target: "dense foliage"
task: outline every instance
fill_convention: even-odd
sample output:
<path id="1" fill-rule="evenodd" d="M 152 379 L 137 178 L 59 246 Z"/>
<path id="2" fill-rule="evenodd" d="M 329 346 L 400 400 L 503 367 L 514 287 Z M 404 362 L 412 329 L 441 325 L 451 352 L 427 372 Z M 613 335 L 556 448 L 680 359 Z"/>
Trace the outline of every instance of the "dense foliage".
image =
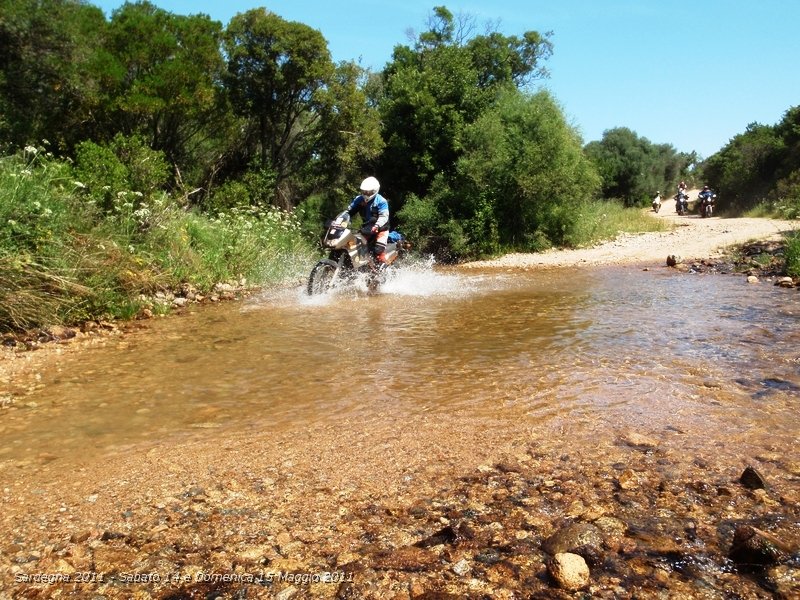
<path id="1" fill-rule="evenodd" d="M 772 210 L 787 218 L 800 218 L 800 105 L 787 110 L 780 122 L 773 126 L 751 123 L 744 132 L 732 138 L 728 144 L 704 163 L 702 167 L 703 176 L 719 193 L 730 211 L 740 212 L 753 208 L 756 204 L 764 203 Z"/>
<path id="2" fill-rule="evenodd" d="M 463 151 L 450 177 L 440 176 L 433 191 L 424 198 L 413 196 L 400 213 L 416 238 L 435 251 L 445 249 L 456 256 L 492 254 L 504 248 L 538 250 L 554 245 L 571 245 L 576 241 L 575 232 L 581 205 L 591 198 L 597 187 L 597 176 L 582 152 L 579 137 L 567 124 L 553 99 L 545 91 L 532 96 L 507 88 L 498 98 L 494 106 L 463 131 Z"/>
<path id="3" fill-rule="evenodd" d="M 668 197 L 676 189 L 678 181 L 691 179 L 689 171 L 696 161 L 696 154 L 679 153 L 670 145 L 657 145 L 625 128 L 617 128 L 605 131 L 601 140 L 590 142 L 585 148 L 586 154 L 597 167 L 602 179 L 602 193 L 604 197 L 621 199 L 627 206 L 648 206 L 657 190 Z"/>
<path id="4" fill-rule="evenodd" d="M 0 331 L 101 318 L 132 317 L 145 308 L 156 311 L 170 308 L 157 300 L 157 294 L 189 285 L 205 295 L 217 282 L 277 282 L 298 274 L 312 258 L 295 216 L 276 208 L 234 209 L 209 216 L 186 210 L 155 185 L 164 174 L 165 158 L 137 142 L 119 138 L 111 154 L 89 142 L 81 149 L 76 167 L 32 147 L 0 160 L 0 288 Z M 146 172 L 136 170 L 136 164 L 143 155 L 152 160 L 155 167 Z M 108 166 L 102 173 L 93 172 L 92 167 L 101 164 Z M 77 178 L 79 172 L 91 176 L 85 182 Z"/>

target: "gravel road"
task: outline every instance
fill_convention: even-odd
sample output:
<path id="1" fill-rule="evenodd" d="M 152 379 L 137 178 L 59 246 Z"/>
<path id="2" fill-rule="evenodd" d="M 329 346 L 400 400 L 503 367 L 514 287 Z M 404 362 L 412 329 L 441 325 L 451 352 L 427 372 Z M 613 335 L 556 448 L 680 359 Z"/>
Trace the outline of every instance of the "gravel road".
<path id="1" fill-rule="evenodd" d="M 703 218 L 695 214 L 680 216 L 675 213 L 675 202 L 667 198 L 658 214 L 649 211 L 653 218 L 665 220 L 675 227 L 669 231 L 638 234 L 622 234 L 617 239 L 588 248 L 549 251 L 535 254 L 514 253 L 495 259 L 469 263 L 465 268 L 505 268 L 570 267 L 640 263 L 644 266 L 665 265 L 667 256 L 674 255 L 686 259 L 713 258 L 724 254 L 732 247 L 749 241 L 779 239 L 785 232 L 800 229 L 800 221 L 794 221 L 760 218 Z M 690 193 L 691 201 L 696 199 L 697 189 Z"/>

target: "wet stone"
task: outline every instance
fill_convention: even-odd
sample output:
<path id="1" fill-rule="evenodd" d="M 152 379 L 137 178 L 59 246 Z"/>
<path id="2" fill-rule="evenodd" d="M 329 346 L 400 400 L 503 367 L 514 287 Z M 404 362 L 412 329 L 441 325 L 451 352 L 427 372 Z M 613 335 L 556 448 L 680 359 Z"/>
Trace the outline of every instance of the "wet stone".
<path id="1" fill-rule="evenodd" d="M 740 567 L 747 568 L 755 568 L 777 564 L 786 559 L 786 554 L 784 550 L 788 549 L 787 545 L 778 538 L 772 535 L 748 525 L 741 525 L 736 528 L 729 555 L 731 560 Z"/>
<path id="2" fill-rule="evenodd" d="M 622 443 L 638 450 L 642 450 L 642 451 L 655 449 L 658 445 L 656 441 L 648 437 L 637 432 L 630 432 L 621 439 Z"/>
<path id="3" fill-rule="evenodd" d="M 752 466 L 748 466 L 744 471 L 740 477 L 740 483 L 749 489 L 765 489 L 766 487 L 765 481 L 762 475 Z"/>
<path id="4" fill-rule="evenodd" d="M 475 559 L 477 562 L 487 565 L 491 565 L 497 563 L 502 560 L 502 556 L 500 554 L 496 549 L 492 548 L 488 548 L 476 554 Z"/>
<path id="5" fill-rule="evenodd" d="M 603 536 L 599 529 L 594 525 L 587 523 L 573 523 L 560 529 L 544 541 L 542 545 L 542 549 L 549 554 L 554 555 L 560 553 L 566 553 L 582 547 L 590 547 L 598 548 L 602 547 L 603 541 Z"/>
<path id="6" fill-rule="evenodd" d="M 566 590 L 573 591 L 581 589 L 588 585 L 590 576 L 589 568 L 584 560 L 581 556 L 570 553 L 557 553 L 548 563 L 548 573 L 554 581 L 558 587 Z"/>

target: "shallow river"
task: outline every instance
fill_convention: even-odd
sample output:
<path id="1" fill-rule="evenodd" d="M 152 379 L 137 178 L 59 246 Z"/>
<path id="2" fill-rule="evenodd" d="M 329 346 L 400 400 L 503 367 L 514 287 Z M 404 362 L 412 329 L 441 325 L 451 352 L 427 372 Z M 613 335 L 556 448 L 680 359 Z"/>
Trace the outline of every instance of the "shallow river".
<path id="1" fill-rule="evenodd" d="M 148 322 L 148 330 L 63 359 L 55 371 L 42 373 L 41 389 L 4 413 L 0 427 L 0 466 L 7 468 L 123 451 L 137 444 L 166 443 L 188 437 L 214 438 L 232 431 L 278 428 L 335 418 L 366 419 L 379 414 L 398 418 L 417 413 L 495 415 L 568 430 L 579 427 L 584 441 L 608 427 L 683 431 L 683 445 L 696 446 L 722 441 L 792 449 L 800 432 L 800 293 L 763 284 L 747 285 L 743 277 L 678 273 L 667 268 L 644 271 L 635 267 L 522 273 L 454 271 L 421 267 L 404 272 L 372 297 L 357 288 L 310 301 L 299 288 L 266 294 L 241 302 L 199 309 L 182 317 Z"/>

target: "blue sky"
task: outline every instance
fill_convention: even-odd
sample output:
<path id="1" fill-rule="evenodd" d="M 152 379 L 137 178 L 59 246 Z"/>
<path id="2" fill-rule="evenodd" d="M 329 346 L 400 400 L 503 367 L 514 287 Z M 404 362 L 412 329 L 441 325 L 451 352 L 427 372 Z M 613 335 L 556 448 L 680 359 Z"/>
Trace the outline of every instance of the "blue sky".
<path id="1" fill-rule="evenodd" d="M 561 105 L 568 120 L 579 130 L 585 142 L 601 139 L 604 130 L 625 126 L 654 143 L 671 145 L 681 152 L 697 151 L 703 158 L 712 155 L 753 122 L 769 125 L 779 122 L 787 109 L 800 104 L 800 0 L 759 0 L 750 2 L 714 0 L 364 0 L 276 0 L 268 4 L 246 0 L 150 0 L 154 4 L 173 13 L 185 15 L 203 13 L 226 25 L 234 15 L 262 5 L 287 20 L 299 21 L 319 30 L 328 42 L 334 61 L 359 60 L 362 65 L 379 71 L 389 59 L 395 44 L 409 44 L 408 30 L 423 31 L 434 6 L 443 4 L 453 13 L 473 16 L 480 32 L 488 22 L 507 35 L 519 35 L 528 30 L 553 31 L 554 55 L 545 63 L 552 75 L 540 84 L 551 91 Z M 89 1 L 109 14 L 124 3 L 118 0 Z"/>

